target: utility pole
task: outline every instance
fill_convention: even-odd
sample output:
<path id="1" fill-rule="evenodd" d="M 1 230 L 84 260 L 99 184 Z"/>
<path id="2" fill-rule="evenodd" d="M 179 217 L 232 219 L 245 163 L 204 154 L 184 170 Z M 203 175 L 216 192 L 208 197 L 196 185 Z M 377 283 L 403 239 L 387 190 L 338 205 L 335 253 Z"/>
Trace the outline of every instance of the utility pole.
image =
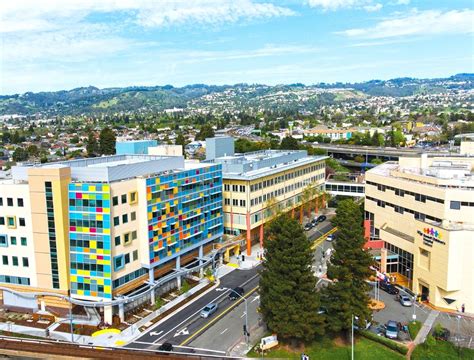
<path id="1" fill-rule="evenodd" d="M 351 359 L 354 360 L 354 316 L 352 313 L 351 318 Z"/>
<path id="2" fill-rule="evenodd" d="M 231 289 L 231 293 L 233 293 L 240 297 L 242 299 L 243 299 L 245 306 L 245 323 L 243 327 L 245 338 L 246 336 L 246 341 L 247 345 L 249 344 L 249 340 L 248 323 L 248 310 L 247 299 L 243 296 L 236 292 L 235 290 Z"/>
<path id="3" fill-rule="evenodd" d="M 71 291 L 72 290 L 68 290 L 69 302 L 69 314 L 70 326 L 71 342 L 74 342 L 73 322 L 72 310 Z"/>

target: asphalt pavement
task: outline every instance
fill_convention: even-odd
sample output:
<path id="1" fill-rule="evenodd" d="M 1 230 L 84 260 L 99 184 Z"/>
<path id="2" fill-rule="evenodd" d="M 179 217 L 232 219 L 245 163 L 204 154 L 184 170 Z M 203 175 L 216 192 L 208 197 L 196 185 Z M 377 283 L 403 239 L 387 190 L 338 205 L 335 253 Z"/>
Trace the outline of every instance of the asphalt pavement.
<path id="1" fill-rule="evenodd" d="M 202 354 L 212 354 L 216 355 L 222 353 L 208 348 L 204 349 L 193 349 L 185 344 L 187 344 L 214 323 L 216 319 L 226 314 L 240 302 L 228 300 L 229 291 L 238 286 L 244 288 L 245 292 L 244 296 L 248 296 L 249 292 L 256 290 L 259 281 L 258 272 L 261 268 L 260 265 L 252 269 L 246 270 L 235 270 L 219 279 L 221 284 L 216 288 L 177 312 L 161 323 L 151 326 L 144 334 L 134 341 L 126 346 L 129 348 L 135 348 L 155 350 L 162 344 L 166 342 L 173 344 L 176 350 L 182 352 L 198 352 Z M 219 306 L 218 311 L 207 318 L 201 318 L 200 313 L 203 308 L 211 302 L 216 302 Z M 243 330 L 240 325 L 239 330 Z"/>

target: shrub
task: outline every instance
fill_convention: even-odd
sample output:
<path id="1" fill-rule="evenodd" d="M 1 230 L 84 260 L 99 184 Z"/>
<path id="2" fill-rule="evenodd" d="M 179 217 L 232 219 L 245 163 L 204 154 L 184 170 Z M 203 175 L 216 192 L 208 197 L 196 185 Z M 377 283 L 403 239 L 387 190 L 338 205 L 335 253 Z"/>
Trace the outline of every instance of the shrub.
<path id="1" fill-rule="evenodd" d="M 408 348 L 404 345 L 383 337 L 369 331 L 361 330 L 357 332 L 365 337 L 369 339 L 377 342 L 388 347 L 389 348 L 398 352 L 404 355 L 406 355 L 408 351 Z"/>
<path id="2" fill-rule="evenodd" d="M 183 294 L 189 291 L 190 289 L 190 284 L 187 282 L 189 281 L 183 280 L 181 286 L 180 290 L 179 290 L 181 295 L 182 294 Z"/>
<path id="3" fill-rule="evenodd" d="M 154 307 L 153 305 L 154 310 L 158 310 L 160 308 L 164 305 L 164 300 L 160 297 L 158 297 L 155 302 Z"/>

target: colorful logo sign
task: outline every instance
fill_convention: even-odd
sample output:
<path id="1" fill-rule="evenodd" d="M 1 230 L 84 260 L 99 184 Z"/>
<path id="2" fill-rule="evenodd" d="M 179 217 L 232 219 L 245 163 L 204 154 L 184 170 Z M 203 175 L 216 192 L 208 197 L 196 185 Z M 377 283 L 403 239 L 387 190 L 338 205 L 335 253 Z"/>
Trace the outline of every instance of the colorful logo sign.
<path id="1" fill-rule="evenodd" d="M 444 245 L 447 244 L 443 241 L 442 240 L 442 236 L 441 232 L 433 228 L 423 228 L 423 231 L 418 230 L 417 232 L 421 237 L 422 235 L 424 245 L 426 245 L 432 247 L 434 242 Z"/>

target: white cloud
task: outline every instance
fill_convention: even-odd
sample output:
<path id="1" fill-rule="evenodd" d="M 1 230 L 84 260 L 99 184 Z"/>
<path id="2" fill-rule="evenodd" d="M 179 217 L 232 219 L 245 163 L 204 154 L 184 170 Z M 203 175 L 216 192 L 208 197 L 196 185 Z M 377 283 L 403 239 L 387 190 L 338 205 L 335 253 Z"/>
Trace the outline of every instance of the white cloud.
<path id="1" fill-rule="evenodd" d="M 293 10 L 270 3 L 258 2 L 251 0 L 163 0 L 156 1 L 142 0 L 54 0 L 16 0 L 2 3 L 2 11 L 0 15 L 0 32 L 35 31 L 51 30 L 61 28 L 67 24 L 76 23 L 83 20 L 89 15 L 95 13 L 109 13 L 126 12 L 139 25 L 148 27 L 181 25 L 185 23 L 214 24 L 232 23 L 245 19 L 254 19 L 296 15 Z"/>
<path id="2" fill-rule="evenodd" d="M 388 4 L 392 5 L 406 5 L 410 4 L 410 0 L 396 0 L 398 1 L 394 1 Z"/>
<path id="3" fill-rule="evenodd" d="M 472 19 L 474 18 L 474 10 L 464 9 L 466 10 L 455 10 L 444 12 L 437 10 L 433 10 L 419 11 L 415 10 L 405 15 L 401 15 L 391 19 L 384 20 L 369 28 L 359 28 L 349 29 L 339 33 L 351 37 L 355 37 L 371 39 L 375 39 L 416 35 L 444 34 L 455 34 L 472 33 L 474 30 Z"/>
<path id="4" fill-rule="evenodd" d="M 333 11 L 341 9 L 349 9 L 351 8 L 364 9 L 367 11 L 375 11 L 373 6 L 377 7 L 382 4 L 377 4 L 373 5 L 373 0 L 308 0 L 308 5 L 312 7 L 317 7 L 321 8 L 325 11 Z"/>
<path id="5" fill-rule="evenodd" d="M 377 3 L 372 5 L 367 5 L 363 7 L 366 11 L 371 12 L 375 12 L 381 10 L 383 6 L 381 3 Z"/>

